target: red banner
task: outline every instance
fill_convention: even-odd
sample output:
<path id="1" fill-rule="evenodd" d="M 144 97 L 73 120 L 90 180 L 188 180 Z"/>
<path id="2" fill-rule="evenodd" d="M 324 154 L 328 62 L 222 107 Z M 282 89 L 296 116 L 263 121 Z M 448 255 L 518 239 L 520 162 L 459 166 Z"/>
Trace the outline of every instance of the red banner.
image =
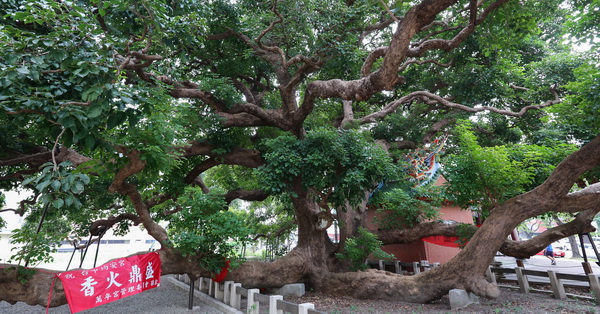
<path id="1" fill-rule="evenodd" d="M 459 239 L 459 237 L 451 236 L 427 236 L 429 237 L 424 237 L 420 240 L 438 245 L 449 247 L 459 247 L 459 245 L 457 242 Z"/>
<path id="2" fill-rule="evenodd" d="M 158 287 L 160 283 L 161 267 L 160 255 L 156 252 L 146 254 L 128 257 L 114 260 L 92 269 L 68 271 L 58 274 L 63 286 L 71 312 L 74 313 L 104 304 L 154 288 Z"/>
<path id="3" fill-rule="evenodd" d="M 460 247 L 460 244 L 458 243 L 459 237 L 457 236 L 427 236 L 429 237 L 424 237 L 420 240 L 438 245 L 449 247 Z M 481 224 L 478 224 L 477 223 L 476 227 L 480 228 Z M 468 242 L 467 240 L 465 243 Z"/>

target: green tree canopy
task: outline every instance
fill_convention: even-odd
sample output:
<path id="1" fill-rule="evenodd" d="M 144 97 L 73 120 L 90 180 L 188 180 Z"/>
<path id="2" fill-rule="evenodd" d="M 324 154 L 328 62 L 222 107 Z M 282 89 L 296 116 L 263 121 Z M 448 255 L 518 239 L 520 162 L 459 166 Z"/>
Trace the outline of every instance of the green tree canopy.
<path id="1" fill-rule="evenodd" d="M 97 237 L 110 228 L 124 234 L 131 225 L 140 225 L 163 246 L 160 251 L 166 273 L 187 273 L 193 278 L 212 275 L 225 258 L 236 257 L 231 243 L 243 243 L 258 236 L 277 236 L 296 228 L 298 244 L 290 253 L 273 262 L 243 261 L 230 276 L 248 286 L 271 287 L 302 281 L 322 291 L 368 297 L 386 287 L 377 297 L 418 302 L 430 301 L 459 286 L 483 296 L 497 297 L 498 289 L 483 281 L 483 272 L 499 248 L 516 256 L 532 255 L 558 235 L 588 230 L 599 201 L 591 198 L 598 185 L 599 128 L 597 114 L 597 47 L 592 43 L 587 54 L 572 51 L 573 41 L 595 41 L 598 1 L 425 0 L 415 1 L 337 0 L 225 0 L 203 1 L 181 0 L 49 0 L 31 1 L 5 0 L 0 7 L 0 190 L 28 190 L 32 195 L 18 208 L 1 209 L 26 216 L 29 225 L 38 222 L 47 209 L 46 224 L 62 228 L 42 228 L 45 242 L 24 229 L 15 236 L 39 245 L 38 256 L 47 257 L 47 246 L 61 240 L 66 232 Z M 350 247 L 367 238 L 369 245 L 410 243 L 431 235 L 455 235 L 458 228 L 437 218 L 434 203 L 413 199 L 420 194 L 434 193 L 426 188 L 416 189 L 404 171 L 407 153 L 448 135 L 447 172 L 455 201 L 464 207 L 476 204 L 487 220 L 460 253 L 440 270 L 409 278 L 384 277 L 374 272 L 353 273 Z M 578 218 L 532 242 L 516 244 L 503 241 L 519 222 L 546 212 L 577 213 Z M 376 204 L 401 216 L 404 223 L 372 227 L 367 235 L 367 213 Z M 0 299 L 39 303 L 34 295 L 0 287 Z M 325 228 L 335 222 L 340 228 L 340 240 L 331 241 Z M 393 188 L 379 191 L 378 202 L 368 200 L 382 182 Z M 572 194 L 570 188 L 584 179 L 593 184 Z M 29 246 L 20 256 L 31 261 L 30 250 Z M 0 282 L 12 276 L 9 272 L 0 272 Z M 350 282 L 366 282 L 349 290 Z M 49 277 L 35 282 L 47 284 Z"/>

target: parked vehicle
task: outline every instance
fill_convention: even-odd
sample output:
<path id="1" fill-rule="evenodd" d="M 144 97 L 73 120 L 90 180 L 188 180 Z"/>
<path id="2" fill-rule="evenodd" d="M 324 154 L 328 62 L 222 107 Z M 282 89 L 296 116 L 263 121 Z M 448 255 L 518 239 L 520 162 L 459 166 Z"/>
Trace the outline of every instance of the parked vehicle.
<path id="1" fill-rule="evenodd" d="M 553 250 L 554 256 L 555 257 L 565 257 L 565 252 L 561 250 L 555 250 L 554 252 Z"/>

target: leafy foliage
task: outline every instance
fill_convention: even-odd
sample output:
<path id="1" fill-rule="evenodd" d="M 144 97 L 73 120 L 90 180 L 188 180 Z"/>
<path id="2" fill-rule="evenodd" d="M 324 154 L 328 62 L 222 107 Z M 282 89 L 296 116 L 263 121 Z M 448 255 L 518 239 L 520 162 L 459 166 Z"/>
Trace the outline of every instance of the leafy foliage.
<path id="1" fill-rule="evenodd" d="M 578 79 L 570 81 L 565 87 L 572 92 L 567 98 L 565 102 L 551 109 L 551 111 L 558 114 L 562 117 L 561 124 L 558 128 L 563 129 L 574 138 L 580 138 L 587 142 L 600 131 L 600 120 L 597 113 L 600 109 L 600 65 L 596 62 L 595 64 L 590 60 L 574 70 L 574 74 Z"/>
<path id="2" fill-rule="evenodd" d="M 493 208 L 512 197 L 525 192 L 544 182 L 559 162 L 569 154 L 577 149 L 577 145 L 560 142 L 550 142 L 553 146 L 535 145 L 513 145 L 489 147 L 481 147 L 477 142 L 477 138 L 469 129 L 471 124 L 463 123 L 457 130 L 459 149 L 446 158 L 444 173 L 449 182 L 448 187 L 449 198 L 464 208 L 476 209 L 485 218 Z"/>
<path id="3" fill-rule="evenodd" d="M 31 213 L 26 219 L 22 227 L 14 230 L 12 234 L 12 241 L 16 246 L 11 250 L 16 251 L 10 259 L 17 262 L 18 264 L 25 263 L 31 266 L 51 262 L 55 259 L 50 254 L 54 253 L 62 240 L 66 239 L 70 232 L 69 227 L 69 222 L 56 211 L 47 210 L 47 217 L 51 216 L 55 219 L 49 218 L 53 222 L 42 225 L 43 228 L 38 233 L 37 228 L 43 214 L 41 213 L 46 209 L 38 208 L 38 210 Z M 44 205 L 49 206 L 50 204 Z"/>
<path id="4" fill-rule="evenodd" d="M 409 190 L 397 187 L 389 190 L 377 193 L 376 196 L 370 202 L 377 205 L 378 216 L 374 219 L 380 229 L 394 229 L 407 227 L 411 227 L 425 220 L 433 220 L 439 217 L 439 209 L 442 203 L 445 199 L 445 195 L 440 187 L 427 185 L 412 188 Z"/>
<path id="5" fill-rule="evenodd" d="M 478 145 L 475 135 L 469 130 L 469 123 L 464 123 L 456 129 L 456 133 L 460 147 L 458 152 L 446 157 L 445 170 L 445 175 L 449 182 L 448 189 L 455 202 L 462 207 L 477 206 L 480 215 L 485 217 L 494 207 L 512 197 L 524 192 L 525 185 L 531 181 L 532 169 L 525 167 L 510 158 L 506 147 L 501 146 L 485 148 Z"/>
<path id="6" fill-rule="evenodd" d="M 364 270 L 368 267 L 365 263 L 365 260 L 370 256 L 375 259 L 393 259 L 395 258 L 393 254 L 389 254 L 381 250 L 382 242 L 377 239 L 377 236 L 371 233 L 366 228 L 359 228 L 357 236 L 347 239 L 344 253 L 336 253 L 336 256 L 341 259 L 345 259 L 350 261 L 352 265 L 352 270 L 356 271 L 359 270 Z"/>
<path id="7" fill-rule="evenodd" d="M 470 238 L 474 235 L 477 230 L 472 224 L 467 224 L 461 223 L 456 226 L 456 231 L 458 238 L 457 242 L 459 246 L 460 247 L 464 247 L 468 242 Z"/>
<path id="8" fill-rule="evenodd" d="M 63 162 L 56 166 L 53 163 L 49 162 L 42 165 L 40 172 L 26 179 L 22 183 L 23 187 L 29 184 L 35 184 L 35 188 L 42 196 L 42 205 L 51 204 L 54 208 L 59 209 L 63 207 L 73 207 L 77 209 L 81 208 L 82 202 L 76 197 L 83 192 L 86 184 L 90 183 L 90 179 L 86 174 L 80 173 L 72 173 L 71 162 Z"/>
<path id="9" fill-rule="evenodd" d="M 275 139 L 266 141 L 267 152 L 264 156 L 266 161 L 265 165 L 258 169 L 258 175 L 265 188 L 274 193 L 293 193 L 294 178 L 302 178 L 302 184 L 305 188 L 314 190 L 316 195 L 321 201 L 329 202 L 335 206 L 343 206 L 344 202 L 348 201 L 355 204 L 364 198 L 364 193 L 373 188 L 377 182 L 390 175 L 394 175 L 395 170 L 388 155 L 379 147 L 367 141 L 365 137 L 358 132 L 350 130 L 340 131 L 325 129 L 319 129 L 308 133 L 305 139 L 300 140 L 292 136 L 281 136 Z"/>
<path id="10" fill-rule="evenodd" d="M 223 265 L 224 258 L 236 258 L 235 244 L 242 244 L 248 241 L 249 230 L 245 224 L 245 218 L 244 213 L 228 211 L 222 198 L 217 194 L 206 194 L 197 188 L 187 188 L 184 195 L 180 198 L 178 204 L 181 208 L 179 212 L 170 217 L 168 229 L 171 235 L 172 245 L 180 251 L 183 256 L 201 256 L 200 262 L 202 267 L 217 272 Z"/>

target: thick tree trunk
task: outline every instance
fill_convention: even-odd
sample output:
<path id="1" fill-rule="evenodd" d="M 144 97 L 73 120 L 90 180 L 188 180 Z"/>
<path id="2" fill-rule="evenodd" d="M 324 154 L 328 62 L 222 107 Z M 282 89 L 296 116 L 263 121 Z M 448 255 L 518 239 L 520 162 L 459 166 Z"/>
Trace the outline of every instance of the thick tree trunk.
<path id="1" fill-rule="evenodd" d="M 572 251 L 572 258 L 583 258 L 583 257 L 579 249 L 579 244 L 578 244 L 576 239 L 575 236 L 569 236 L 568 238 L 570 247 Z"/>
<path id="2" fill-rule="evenodd" d="M 240 268 L 230 273 L 227 278 L 241 283 L 246 287 L 256 287 L 265 288 L 280 287 L 284 284 L 302 282 L 310 284 L 315 275 L 327 270 L 330 263 L 330 258 L 337 248 L 328 237 L 326 230 L 318 230 L 317 225 L 321 210 L 318 206 L 305 191 L 297 189 L 297 196 L 292 199 L 295 209 L 298 228 L 298 244 L 292 251 L 285 256 L 273 262 L 264 262 L 252 261 L 242 264 Z"/>

